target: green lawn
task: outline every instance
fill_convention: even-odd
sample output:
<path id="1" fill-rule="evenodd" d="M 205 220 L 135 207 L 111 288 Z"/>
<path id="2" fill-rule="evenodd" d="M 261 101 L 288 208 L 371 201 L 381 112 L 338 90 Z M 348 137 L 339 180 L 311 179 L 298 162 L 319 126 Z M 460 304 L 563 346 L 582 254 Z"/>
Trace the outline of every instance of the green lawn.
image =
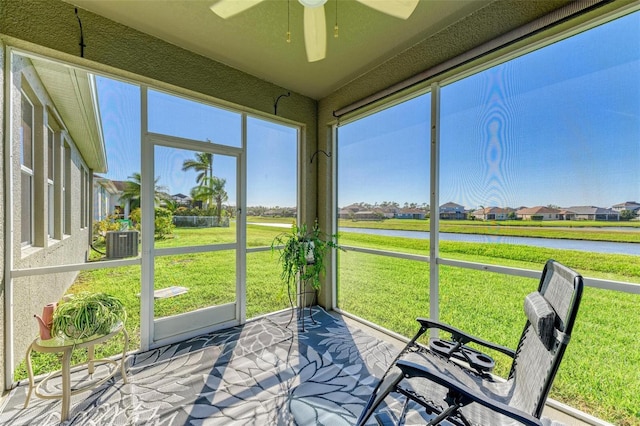
<path id="1" fill-rule="evenodd" d="M 640 317 L 637 313 L 640 295 L 586 288 L 571 342 L 552 388 L 551 397 L 613 423 L 623 425 L 640 425 L 640 408 L 637 397 L 640 393 L 640 353 L 636 331 L 640 329 Z M 354 252 L 339 252 L 339 284 L 338 305 L 344 310 L 406 336 L 412 336 L 417 330 L 415 317 L 429 315 L 429 264 L 425 263 Z M 440 284 L 439 307 L 441 320 L 486 339 L 514 348 L 524 325 L 523 298 L 537 287 L 537 280 L 440 265 Z M 599 254 L 501 244 L 485 244 L 440 242 L 441 257 L 446 258 L 540 270 L 548 258 L 554 258 L 575 268 L 585 276 L 640 283 L 640 263 L 637 256 Z M 353 233 L 343 233 L 339 242 L 344 245 L 428 255 L 428 244 L 425 240 L 384 237 Z M 496 372 L 505 376 L 510 365 L 506 357 L 493 353 L 498 362 Z"/>
<path id="2" fill-rule="evenodd" d="M 637 334 L 640 324 L 637 308 L 640 296 L 587 288 L 571 344 L 552 390 L 552 397 L 614 423 L 624 425 L 640 425 L 637 397 L 640 393 L 640 352 L 637 346 Z M 339 257 L 339 304 L 341 308 L 404 335 L 415 333 L 415 317 L 429 315 L 429 264 L 352 252 L 340 252 Z M 523 325 L 522 299 L 537 286 L 536 280 L 458 268 L 440 266 L 440 316 L 442 320 L 490 340 L 514 347 Z M 580 252 L 500 244 L 455 243 L 443 241 L 440 245 L 442 257 L 540 270 L 547 259 L 552 257 L 575 268 L 586 276 L 640 283 L 640 263 L 637 256 L 588 254 Z M 233 261 L 232 251 L 160 257 L 156 259 L 156 289 L 179 284 L 190 288 L 188 294 L 156 302 L 155 316 L 159 317 L 232 300 L 235 276 L 228 269 L 220 266 Z M 131 336 L 131 349 L 139 347 L 140 267 L 133 266 L 81 272 L 69 292 L 103 291 L 120 296 L 129 312 L 127 327 Z M 286 308 L 288 304 L 285 288 L 280 281 L 276 254 L 267 251 L 247 254 L 247 318 Z M 341 233 L 340 244 L 428 255 L 428 240 L 376 236 L 353 233 Z M 158 242 L 157 247 L 173 247 L 234 241 L 235 227 L 227 228 L 197 229 L 176 229 L 174 238 Z M 267 226 L 249 225 L 247 232 L 248 247 L 268 247 L 274 236 L 284 230 Z M 41 355 L 33 358 L 36 374 L 60 367 L 55 357 Z M 115 340 L 97 349 L 97 356 L 113 355 L 122 350 L 122 341 Z M 499 359 L 497 372 L 504 374 L 508 368 L 507 360 Z M 15 373 L 18 378 L 25 378 L 24 362 Z M 279 222 L 290 223 L 289 218 Z"/>

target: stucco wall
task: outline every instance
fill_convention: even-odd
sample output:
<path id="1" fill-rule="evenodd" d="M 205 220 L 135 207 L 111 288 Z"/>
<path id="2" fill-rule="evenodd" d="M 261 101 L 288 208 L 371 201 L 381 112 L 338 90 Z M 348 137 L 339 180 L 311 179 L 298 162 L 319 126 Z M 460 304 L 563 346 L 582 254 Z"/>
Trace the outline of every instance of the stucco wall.
<path id="1" fill-rule="evenodd" d="M 46 157 L 46 133 L 44 128 L 47 124 L 48 111 L 55 111 L 55 107 L 29 59 L 15 57 L 12 64 L 12 76 L 11 96 L 13 115 L 11 123 L 13 139 L 11 143 L 12 157 L 13 205 L 13 263 L 15 269 L 20 269 L 85 262 L 88 255 L 89 227 L 81 228 L 81 175 L 81 167 L 88 169 L 73 141 L 70 137 L 65 138 L 71 149 L 70 185 L 65 189 L 72 194 L 67 209 L 71 219 L 70 234 L 58 240 L 47 238 L 46 212 L 48 209 L 46 191 L 46 163 L 51 160 Z M 32 315 L 40 314 L 45 304 L 59 300 L 66 290 L 73 282 L 77 274 L 76 272 L 17 278 L 13 280 L 14 322 L 13 332 L 14 358 L 16 364 L 22 360 L 27 347 L 39 330 Z M 19 139 L 21 123 L 21 90 L 28 90 L 31 100 L 36 104 L 35 113 L 42 117 L 34 122 L 41 128 L 35 132 L 34 146 L 34 167 L 42 171 L 33 175 L 34 187 L 34 208 L 36 215 L 34 230 L 34 245 L 25 248 L 21 246 L 21 231 L 22 212 L 20 195 L 23 190 L 21 186 L 20 152 Z M 38 150 L 42 151 L 41 159 L 37 160 L 35 154 Z M 57 164 L 60 168 L 63 162 L 59 157 Z"/>

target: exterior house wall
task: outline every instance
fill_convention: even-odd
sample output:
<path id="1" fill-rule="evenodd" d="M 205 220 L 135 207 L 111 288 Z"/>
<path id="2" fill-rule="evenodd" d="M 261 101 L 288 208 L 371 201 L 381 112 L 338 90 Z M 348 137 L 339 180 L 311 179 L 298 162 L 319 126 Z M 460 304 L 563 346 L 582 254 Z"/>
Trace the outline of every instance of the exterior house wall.
<path id="1" fill-rule="evenodd" d="M 55 216 L 59 223 L 60 236 L 51 238 L 47 235 L 48 223 L 47 170 L 47 126 L 50 114 L 55 113 L 55 108 L 29 59 L 20 58 L 13 61 L 11 95 L 13 115 L 11 123 L 12 131 L 12 149 L 13 213 L 13 259 L 14 269 L 22 269 L 85 262 L 88 252 L 89 227 L 81 225 L 81 174 L 88 169 L 73 141 L 63 130 L 60 137 L 56 138 L 56 170 L 64 167 L 62 142 L 68 145 L 71 153 L 70 176 L 66 190 L 72 195 L 65 211 L 58 205 Z M 14 357 L 16 364 L 22 360 L 27 347 L 39 331 L 33 316 L 35 313 L 40 314 L 45 304 L 59 300 L 78 275 L 76 271 L 42 276 L 21 277 L 13 279 L 14 331 Z M 23 247 L 21 243 L 21 223 L 22 219 L 21 192 L 20 139 L 22 90 L 28 93 L 29 97 L 35 104 L 35 125 L 39 127 L 34 133 L 34 148 L 33 205 L 35 216 L 33 231 L 33 244 Z M 69 214 L 70 223 L 69 234 L 61 235 L 63 218 Z"/>
<path id="2" fill-rule="evenodd" d="M 477 210 L 471 213 L 470 216 L 475 218 L 479 220 L 508 220 L 510 214 L 513 210 L 502 208 L 484 208 L 486 209 Z"/>
<path id="3" fill-rule="evenodd" d="M 523 220 L 533 220 L 533 216 L 537 218 L 542 217 L 541 221 L 542 220 L 558 220 L 559 218 L 559 214 L 553 213 L 535 213 L 533 214 L 519 214 L 518 217 L 519 217 Z"/>

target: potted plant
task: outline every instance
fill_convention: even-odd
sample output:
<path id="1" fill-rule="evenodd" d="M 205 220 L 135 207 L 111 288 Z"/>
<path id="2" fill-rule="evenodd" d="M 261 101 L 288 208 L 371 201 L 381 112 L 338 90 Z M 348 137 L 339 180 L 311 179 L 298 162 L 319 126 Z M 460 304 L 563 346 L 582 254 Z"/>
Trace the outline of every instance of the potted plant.
<path id="1" fill-rule="evenodd" d="M 92 336 L 109 334 L 118 324 L 126 322 L 126 312 L 123 304 L 117 297 L 102 293 L 81 293 L 70 297 L 56 307 L 53 316 L 51 335 L 77 340 L 85 339 Z"/>
<path id="2" fill-rule="evenodd" d="M 299 226 L 294 222 L 290 232 L 281 233 L 274 238 L 271 245 L 272 250 L 279 250 L 279 261 L 282 267 L 281 278 L 286 285 L 291 305 L 293 307 L 292 294 L 297 294 L 297 283 L 300 283 L 302 295 L 307 293 L 306 285 L 311 286 L 314 296 L 320 288 L 320 277 L 324 272 L 325 262 L 325 255 L 330 248 L 340 248 L 335 241 L 337 235 L 328 235 L 319 229 L 318 221 L 316 219 L 312 229 L 308 230 L 306 224 Z"/>

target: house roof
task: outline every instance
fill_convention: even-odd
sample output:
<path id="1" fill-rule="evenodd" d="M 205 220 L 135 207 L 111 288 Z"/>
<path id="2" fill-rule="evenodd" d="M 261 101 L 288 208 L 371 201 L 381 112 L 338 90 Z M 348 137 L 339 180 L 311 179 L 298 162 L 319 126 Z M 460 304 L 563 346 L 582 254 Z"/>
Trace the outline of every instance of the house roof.
<path id="1" fill-rule="evenodd" d="M 507 214 L 516 210 L 513 209 L 508 207 L 503 208 L 501 207 L 485 207 L 487 208 L 475 210 L 473 214 L 489 214 L 487 213 L 496 214 Z"/>
<path id="2" fill-rule="evenodd" d="M 613 205 L 612 207 L 617 208 L 627 208 L 634 209 L 640 207 L 640 203 L 633 201 L 627 201 L 625 202 Z"/>
<path id="3" fill-rule="evenodd" d="M 399 213 L 414 214 L 424 214 L 426 213 L 425 210 L 420 209 L 416 208 L 402 208 L 398 210 Z"/>
<path id="4" fill-rule="evenodd" d="M 94 182 L 99 185 L 103 187 L 108 193 L 113 194 L 120 192 L 116 186 L 115 186 L 113 181 L 107 178 L 98 175 L 94 175 Z"/>
<path id="5" fill-rule="evenodd" d="M 32 58 L 31 61 L 39 77 L 53 101 L 65 127 L 89 168 L 95 172 L 102 173 L 106 172 L 108 168 L 105 144 L 103 137 L 102 126 L 95 88 L 94 76 L 80 69 L 65 66 L 58 63 L 37 58 Z"/>
<path id="6" fill-rule="evenodd" d="M 612 209 L 593 206 L 573 206 L 566 209 L 569 213 L 580 214 L 588 214 L 592 215 L 597 214 L 603 214 L 616 215 L 620 214 Z"/>
<path id="7" fill-rule="evenodd" d="M 172 197 L 176 199 L 180 199 L 189 200 L 191 199 L 191 197 L 181 193 L 178 193 L 171 196 Z"/>
<path id="8" fill-rule="evenodd" d="M 114 185 L 120 193 L 124 191 L 126 182 L 124 181 L 112 181 Z"/>
<path id="9" fill-rule="evenodd" d="M 522 215 L 545 214 L 554 214 L 562 212 L 558 209 L 548 207 L 544 206 L 534 206 L 536 207 L 526 208 L 520 209 L 516 211 L 517 214 Z"/>

